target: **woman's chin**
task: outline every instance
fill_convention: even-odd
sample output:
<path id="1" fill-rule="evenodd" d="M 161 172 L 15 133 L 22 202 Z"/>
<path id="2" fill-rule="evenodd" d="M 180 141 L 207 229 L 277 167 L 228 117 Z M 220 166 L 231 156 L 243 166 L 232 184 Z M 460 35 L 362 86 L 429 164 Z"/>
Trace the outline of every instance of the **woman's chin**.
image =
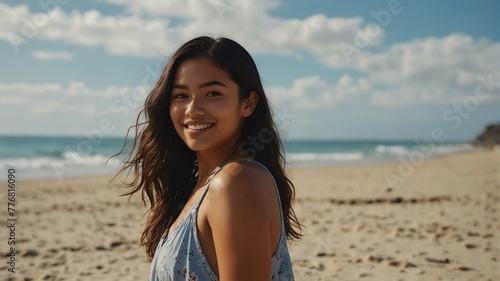
<path id="1" fill-rule="evenodd" d="M 202 151 L 207 150 L 210 145 L 205 141 L 202 141 L 198 139 L 189 139 L 185 141 L 185 142 L 188 148 L 193 151 L 198 152 Z"/>

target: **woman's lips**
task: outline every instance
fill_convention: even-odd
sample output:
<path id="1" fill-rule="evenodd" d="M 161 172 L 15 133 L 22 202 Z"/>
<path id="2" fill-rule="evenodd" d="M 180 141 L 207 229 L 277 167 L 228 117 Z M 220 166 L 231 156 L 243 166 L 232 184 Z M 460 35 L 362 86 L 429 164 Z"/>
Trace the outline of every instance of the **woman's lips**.
<path id="1" fill-rule="evenodd" d="M 188 129 L 193 130 L 203 130 L 211 127 L 216 124 L 214 123 L 210 123 L 212 124 L 203 124 L 189 125 L 185 125 Z"/>

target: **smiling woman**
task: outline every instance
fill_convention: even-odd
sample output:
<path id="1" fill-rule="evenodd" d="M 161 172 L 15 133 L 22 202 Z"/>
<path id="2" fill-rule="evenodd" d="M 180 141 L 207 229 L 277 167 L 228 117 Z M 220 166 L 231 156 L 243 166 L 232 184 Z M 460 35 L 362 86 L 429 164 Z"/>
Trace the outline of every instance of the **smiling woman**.
<path id="1" fill-rule="evenodd" d="M 187 42 L 174 53 L 155 86 L 146 100 L 143 112 L 146 121 L 131 127 L 136 129 L 134 145 L 120 173 L 130 169 L 134 170 L 133 180 L 126 185 L 131 188 L 125 195 L 130 195 L 140 192 L 144 202 L 149 201 L 146 226 L 141 238 L 141 245 L 145 247 L 148 258 L 152 260 L 150 280 L 294 280 L 293 272 L 286 239 L 300 239 L 300 225 L 292 208 L 294 197 L 294 186 L 284 172 L 285 161 L 282 146 L 255 63 L 246 50 L 233 40 L 222 38 L 199 37 Z M 250 154 L 241 148 L 247 139 L 261 135 L 264 131 L 269 137 L 264 145 L 259 144 Z"/>

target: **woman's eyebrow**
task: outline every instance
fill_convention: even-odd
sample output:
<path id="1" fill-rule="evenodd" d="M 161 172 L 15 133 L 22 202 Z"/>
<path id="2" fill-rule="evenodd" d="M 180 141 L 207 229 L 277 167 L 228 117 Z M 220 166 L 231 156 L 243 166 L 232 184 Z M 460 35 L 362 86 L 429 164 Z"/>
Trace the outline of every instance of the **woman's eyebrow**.
<path id="1" fill-rule="evenodd" d="M 212 81 L 206 82 L 199 85 L 198 87 L 199 89 L 202 88 L 211 86 L 215 85 L 219 85 L 227 88 L 227 86 L 221 82 L 216 80 L 214 80 Z"/>
<path id="2" fill-rule="evenodd" d="M 207 82 L 206 82 L 199 85 L 198 87 L 199 89 L 216 85 L 222 86 L 227 88 L 227 86 L 223 83 L 219 81 L 215 80 Z M 174 84 L 173 87 L 175 89 L 189 89 L 189 87 L 185 85 L 179 84 Z"/>

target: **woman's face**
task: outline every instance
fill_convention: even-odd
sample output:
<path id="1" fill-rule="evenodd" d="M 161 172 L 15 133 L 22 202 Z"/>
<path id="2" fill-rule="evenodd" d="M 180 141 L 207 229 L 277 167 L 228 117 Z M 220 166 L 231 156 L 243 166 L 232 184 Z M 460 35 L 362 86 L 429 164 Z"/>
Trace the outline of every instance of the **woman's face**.
<path id="1" fill-rule="evenodd" d="M 238 140 L 243 118 L 249 115 L 246 110 L 245 102 L 240 101 L 238 85 L 230 79 L 228 74 L 214 65 L 208 58 L 201 57 L 188 60 L 180 64 L 174 78 L 174 83 L 171 95 L 170 115 L 176 131 L 190 149 L 194 151 L 216 150 L 229 145 L 234 145 Z"/>

